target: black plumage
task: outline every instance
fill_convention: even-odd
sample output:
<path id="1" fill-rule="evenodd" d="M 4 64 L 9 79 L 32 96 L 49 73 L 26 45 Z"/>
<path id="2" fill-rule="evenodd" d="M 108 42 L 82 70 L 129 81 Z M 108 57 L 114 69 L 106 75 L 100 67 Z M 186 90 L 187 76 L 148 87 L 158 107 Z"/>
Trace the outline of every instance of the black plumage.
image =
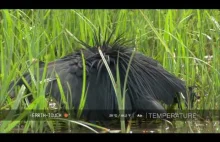
<path id="1" fill-rule="evenodd" d="M 117 38 L 112 44 L 110 41 L 112 37 L 110 36 L 108 39 L 101 43 L 99 39 L 95 36 L 95 41 L 93 47 L 81 42 L 86 48 L 78 50 L 62 58 L 56 60 L 47 64 L 41 62 L 40 67 L 40 78 L 42 78 L 44 68 L 46 65 L 47 73 L 46 78 L 50 80 L 47 86 L 45 94 L 49 94 L 55 98 L 60 103 L 61 97 L 56 76 L 56 72 L 60 79 L 66 97 L 71 98 L 71 105 L 73 105 L 76 110 L 79 106 L 81 96 L 83 76 L 82 51 L 85 58 L 86 68 L 86 78 L 87 96 L 83 116 L 90 120 L 100 120 L 109 118 L 109 114 L 113 114 L 117 112 L 118 108 L 116 97 L 110 78 L 102 59 L 97 48 L 99 47 L 103 53 L 112 72 L 115 79 L 116 79 L 116 74 L 117 58 L 119 62 L 120 81 L 123 85 L 128 64 L 132 54 L 133 48 L 128 47 L 122 38 Z M 175 98 L 178 93 L 183 93 L 184 97 L 187 98 L 186 93 L 186 88 L 185 83 L 164 69 L 157 61 L 138 52 L 136 52 L 133 58 L 129 72 L 127 85 L 126 100 L 126 113 L 143 112 L 166 112 L 160 102 L 163 102 L 169 105 L 174 103 Z M 24 76 L 28 83 L 31 83 L 31 78 L 29 73 L 25 73 Z M 15 85 L 20 85 L 25 84 L 21 78 Z M 14 81 L 10 86 L 15 86 Z"/>

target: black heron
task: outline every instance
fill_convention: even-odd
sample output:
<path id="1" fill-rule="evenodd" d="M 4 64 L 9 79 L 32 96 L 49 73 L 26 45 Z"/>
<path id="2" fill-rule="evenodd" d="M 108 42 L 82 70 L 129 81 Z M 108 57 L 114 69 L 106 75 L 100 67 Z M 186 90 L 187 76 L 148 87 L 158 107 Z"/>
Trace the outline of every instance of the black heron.
<path id="1" fill-rule="evenodd" d="M 87 96 L 84 108 L 83 116 L 90 120 L 104 120 L 109 118 L 109 114 L 113 114 L 118 113 L 118 106 L 115 92 L 107 70 L 100 55 L 99 48 L 102 52 L 115 79 L 116 77 L 116 73 L 117 61 L 120 75 L 121 87 L 124 84 L 125 76 L 129 61 L 133 52 L 133 48 L 129 48 L 125 43 L 127 43 L 121 38 L 117 38 L 112 42 L 110 42 L 111 36 L 103 42 L 95 38 L 94 46 L 90 46 L 82 42 L 81 42 L 86 48 L 78 50 L 66 56 L 46 64 L 40 61 L 40 77 L 42 77 L 45 66 L 47 70 L 46 77 L 49 81 L 48 85 L 47 85 L 45 94 L 49 94 L 55 98 L 59 103 L 61 100 L 61 94 L 59 88 L 56 74 L 58 75 L 61 82 L 64 93 L 68 98 L 72 98 L 70 101 L 76 110 L 78 109 L 81 97 L 82 90 L 83 76 L 82 51 L 85 59 Z M 126 113 L 142 113 L 151 112 L 162 113 L 166 111 L 160 102 L 170 105 L 173 104 L 180 93 L 187 99 L 185 83 L 172 74 L 165 70 L 157 61 L 138 52 L 136 52 L 132 59 L 127 81 L 127 87 L 125 103 L 125 107 Z M 26 73 L 22 76 L 26 79 L 27 83 L 32 83 L 30 73 Z M 15 83 L 15 80 L 10 86 L 20 85 L 24 84 L 24 80 L 20 79 Z"/>

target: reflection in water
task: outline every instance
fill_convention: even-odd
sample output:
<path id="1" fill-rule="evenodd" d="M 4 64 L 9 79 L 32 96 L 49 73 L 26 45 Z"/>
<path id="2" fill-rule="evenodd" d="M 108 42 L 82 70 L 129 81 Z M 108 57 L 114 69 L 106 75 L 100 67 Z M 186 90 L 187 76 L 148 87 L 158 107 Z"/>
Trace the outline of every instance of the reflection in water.
<path id="1" fill-rule="evenodd" d="M 132 123 L 130 131 L 128 133 L 178 133 L 220 133 L 219 125 L 219 121 L 186 121 L 188 122 L 180 121 L 171 122 L 165 121 L 153 121 L 151 122 L 142 122 L 141 124 L 138 122 L 134 122 Z M 43 132 L 45 133 L 94 133 L 94 131 L 92 131 L 84 127 L 74 124 L 73 125 L 61 122 L 56 122 L 53 124 L 56 132 L 51 132 L 49 128 L 48 129 Z M 95 129 L 97 133 L 120 133 L 120 125 L 115 125 L 117 126 L 108 127 L 108 131 L 106 130 Z M 24 129 L 24 124 L 13 130 L 14 133 L 22 133 Z M 32 133 L 34 132 L 28 131 L 28 133 Z"/>

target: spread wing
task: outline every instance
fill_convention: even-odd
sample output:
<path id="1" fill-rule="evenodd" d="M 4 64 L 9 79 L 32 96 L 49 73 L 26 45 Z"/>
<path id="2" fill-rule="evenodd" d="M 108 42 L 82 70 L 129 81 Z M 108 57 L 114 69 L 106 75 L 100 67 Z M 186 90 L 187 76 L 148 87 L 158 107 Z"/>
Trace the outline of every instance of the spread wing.
<path id="1" fill-rule="evenodd" d="M 144 111 L 151 110 L 156 110 L 160 112 L 164 112 L 164 108 L 157 102 L 159 100 L 169 104 L 173 103 L 176 93 L 181 92 L 185 93 L 185 83 L 165 70 L 154 60 L 139 53 L 137 53 L 133 58 L 129 72 L 126 96 L 126 108 L 127 112 L 134 112 L 140 110 Z M 86 61 L 86 84 L 87 96 L 84 111 L 84 116 L 91 120 L 99 120 L 108 118 L 110 114 L 117 112 L 118 107 L 115 93 L 110 78 L 97 49 L 86 49 L 84 53 Z M 61 99 L 61 94 L 58 85 L 58 81 L 56 77 L 56 73 L 58 75 L 61 82 L 64 93 L 72 106 L 77 109 L 79 106 L 82 90 L 83 76 L 83 69 L 81 56 L 79 51 L 65 57 L 49 63 L 40 65 L 40 76 L 42 77 L 45 66 L 47 71 L 46 79 L 49 79 L 49 83 L 47 86 L 45 94 L 51 94 L 59 103 Z M 132 52 L 132 50 L 124 47 L 117 46 L 111 48 L 109 47 L 103 48 L 106 59 L 115 78 L 116 78 L 116 69 L 117 57 L 119 54 L 119 65 L 121 85 L 123 87 L 126 72 Z M 24 76 L 29 84 L 31 82 L 31 77 L 27 72 Z M 23 84 L 22 80 L 18 80 L 18 85 Z"/>

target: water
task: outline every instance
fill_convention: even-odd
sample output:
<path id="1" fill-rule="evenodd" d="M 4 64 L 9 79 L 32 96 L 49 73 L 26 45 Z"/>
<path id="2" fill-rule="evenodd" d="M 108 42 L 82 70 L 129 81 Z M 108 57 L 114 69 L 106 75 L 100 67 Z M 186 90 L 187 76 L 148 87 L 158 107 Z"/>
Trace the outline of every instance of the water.
<path id="1" fill-rule="evenodd" d="M 144 134 L 149 133 L 220 133 L 220 125 L 219 121 L 178 121 L 170 122 L 166 121 L 142 122 L 141 124 L 135 121 L 131 123 L 131 127 L 129 133 L 140 133 Z M 92 127 L 95 131 L 90 130 L 87 128 L 75 124 L 70 126 L 70 123 L 56 122 L 52 125 L 54 125 L 55 131 L 51 132 L 49 128 L 45 122 L 45 129 L 42 133 L 96 133 L 121 133 L 120 129 L 120 125 L 114 125 L 107 127 L 108 131 L 107 130 L 103 130 L 96 128 Z M 23 133 L 24 127 L 25 127 L 25 123 L 21 124 L 22 125 L 17 126 L 13 129 L 12 133 Z M 28 133 L 33 133 L 35 132 L 30 130 Z M 1 121 L 0 123 L 0 128 L 1 126 Z"/>

